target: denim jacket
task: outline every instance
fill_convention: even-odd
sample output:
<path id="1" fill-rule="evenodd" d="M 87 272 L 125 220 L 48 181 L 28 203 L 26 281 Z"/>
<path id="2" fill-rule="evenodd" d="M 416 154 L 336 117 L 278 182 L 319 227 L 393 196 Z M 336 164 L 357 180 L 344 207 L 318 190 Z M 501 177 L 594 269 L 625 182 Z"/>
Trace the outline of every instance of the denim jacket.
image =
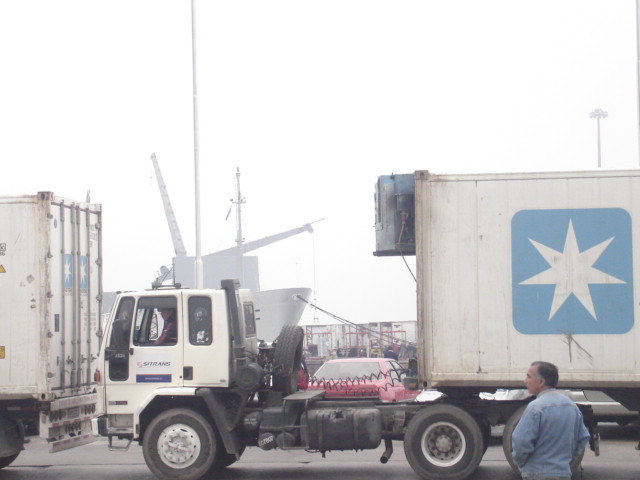
<path id="1" fill-rule="evenodd" d="M 553 389 L 546 389 L 538 394 L 537 398 L 528 405 L 521 419 L 514 430 L 512 436 L 512 456 L 515 463 L 520 469 L 523 476 L 535 474 L 544 477 L 560 476 L 569 478 L 571 476 L 570 461 L 581 453 L 590 437 L 589 433 L 584 424 L 581 412 L 572 400 Z"/>

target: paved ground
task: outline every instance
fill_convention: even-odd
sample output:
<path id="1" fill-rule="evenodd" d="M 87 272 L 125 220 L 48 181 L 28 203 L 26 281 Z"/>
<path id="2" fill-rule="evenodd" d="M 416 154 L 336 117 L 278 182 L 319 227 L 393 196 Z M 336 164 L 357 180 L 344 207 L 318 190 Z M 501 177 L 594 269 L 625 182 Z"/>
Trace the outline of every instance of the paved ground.
<path id="1" fill-rule="evenodd" d="M 256 448 L 248 448 L 241 460 L 216 477 L 221 480 L 382 480 L 397 479 L 418 480 L 417 476 L 406 462 L 401 442 L 394 442 L 394 454 L 386 465 L 380 464 L 379 459 L 383 449 L 359 452 L 337 452 L 327 453 L 326 457 L 301 451 L 277 451 L 265 452 Z M 110 452 L 104 440 L 72 450 L 55 454 L 47 454 L 47 446 L 41 439 L 34 437 L 24 453 L 10 466 L 0 471 L 0 480 L 58 480 L 66 479 L 107 480 L 153 480 L 153 476 L 145 465 L 140 447 L 134 445 L 128 452 Z M 584 459 L 582 480 L 640 480 L 640 452 L 634 450 L 638 440 L 636 429 L 608 426 L 601 427 L 603 439 L 600 457 L 595 457 L 592 452 L 587 452 Z M 478 470 L 469 480 L 517 480 L 505 459 L 500 445 L 493 445 L 488 450 Z"/>

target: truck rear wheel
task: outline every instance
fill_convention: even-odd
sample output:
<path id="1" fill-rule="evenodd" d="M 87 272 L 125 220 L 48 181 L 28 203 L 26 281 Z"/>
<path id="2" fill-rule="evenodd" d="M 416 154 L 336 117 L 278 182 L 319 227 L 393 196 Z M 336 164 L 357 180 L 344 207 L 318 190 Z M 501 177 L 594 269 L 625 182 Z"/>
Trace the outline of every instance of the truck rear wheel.
<path id="1" fill-rule="evenodd" d="M 7 467 L 17 458 L 20 452 L 24 449 L 25 431 L 23 421 L 9 418 L 0 414 L 0 431 L 3 431 L 2 446 L 5 453 L 11 453 L 8 455 L 0 457 L 0 469 Z"/>
<path id="2" fill-rule="evenodd" d="M 297 391 L 298 387 L 299 374 L 302 364 L 302 354 L 304 333 L 302 327 L 291 325 L 285 325 L 277 339 L 274 356 L 273 390 L 280 392 L 285 396 Z"/>
<path id="3" fill-rule="evenodd" d="M 482 458 L 484 447 L 483 436 L 479 425 L 471 415 L 458 407 L 450 405 L 436 405 L 426 407 L 417 413 L 409 423 L 405 436 L 404 445 L 405 454 L 409 463 L 416 473 L 426 480 L 461 480 L 466 478 L 476 470 Z"/>
<path id="4" fill-rule="evenodd" d="M 161 413 L 151 421 L 146 431 L 143 442 L 143 452 L 146 463 L 154 475 L 163 480 L 179 479 L 184 480 L 198 480 L 208 472 L 217 456 L 218 450 L 221 446 L 213 426 L 199 413 L 193 410 L 185 408 L 175 408 Z"/>
<path id="5" fill-rule="evenodd" d="M 503 450 L 506 458 L 513 471 L 519 474 L 520 472 L 513 459 L 512 454 L 512 435 L 526 408 L 526 404 L 514 412 L 512 416 L 507 421 L 504 428 L 502 441 L 503 443 Z M 584 455 L 584 449 L 581 454 L 570 463 L 572 474 L 578 472 Z"/>

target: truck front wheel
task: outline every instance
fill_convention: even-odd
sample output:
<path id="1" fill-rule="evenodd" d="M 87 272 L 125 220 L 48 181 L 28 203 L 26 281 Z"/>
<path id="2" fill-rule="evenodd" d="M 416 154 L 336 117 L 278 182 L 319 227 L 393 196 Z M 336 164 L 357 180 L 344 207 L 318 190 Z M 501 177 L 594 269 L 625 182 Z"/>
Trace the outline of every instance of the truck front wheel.
<path id="1" fill-rule="evenodd" d="M 426 407 L 415 415 L 410 421 L 405 434 L 404 445 L 405 454 L 409 463 L 416 473 L 426 480 L 461 480 L 466 478 L 476 470 L 482 458 L 484 447 L 483 436 L 479 425 L 472 416 L 460 408 L 452 405 L 435 405 Z"/>
<path id="2" fill-rule="evenodd" d="M 214 427 L 199 413 L 193 410 L 185 408 L 175 408 L 161 413 L 151 421 L 146 431 L 143 441 L 143 452 L 146 463 L 154 475 L 163 480 L 197 480 L 204 476 L 210 469 L 221 445 L 218 441 Z"/>

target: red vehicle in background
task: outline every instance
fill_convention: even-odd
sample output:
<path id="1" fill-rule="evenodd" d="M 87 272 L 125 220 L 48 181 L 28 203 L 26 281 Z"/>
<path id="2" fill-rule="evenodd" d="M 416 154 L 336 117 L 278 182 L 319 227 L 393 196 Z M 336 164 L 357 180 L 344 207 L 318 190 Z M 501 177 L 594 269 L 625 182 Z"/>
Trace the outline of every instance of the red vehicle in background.
<path id="1" fill-rule="evenodd" d="M 324 389 L 326 398 L 353 399 L 372 399 L 387 402 L 395 402 L 413 400 L 420 391 L 405 389 L 403 383 L 405 371 L 396 360 L 385 358 L 342 358 L 326 361 L 310 379 L 308 389 Z"/>

